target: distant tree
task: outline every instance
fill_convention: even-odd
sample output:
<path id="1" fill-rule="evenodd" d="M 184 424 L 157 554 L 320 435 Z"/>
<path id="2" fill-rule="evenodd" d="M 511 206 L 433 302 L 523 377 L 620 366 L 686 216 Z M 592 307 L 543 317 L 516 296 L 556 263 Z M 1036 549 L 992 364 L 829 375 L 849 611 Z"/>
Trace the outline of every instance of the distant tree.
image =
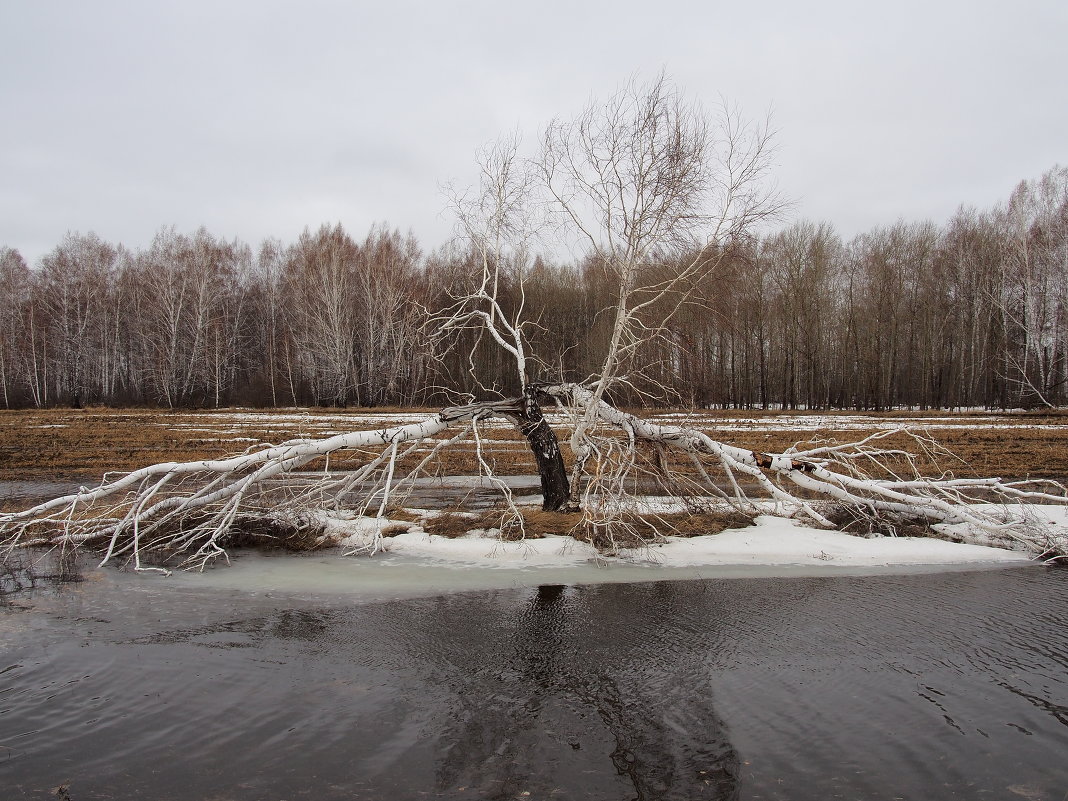
<path id="1" fill-rule="evenodd" d="M 24 319 L 30 297 L 31 275 L 25 261 L 17 250 L 0 246 L 0 390 L 5 408 L 9 408 L 18 401 L 20 384 L 25 368 L 25 336 Z"/>
<path id="2" fill-rule="evenodd" d="M 1000 302 L 1010 340 L 1006 355 L 1008 376 L 1018 385 L 1021 404 L 1051 406 L 1068 398 L 1068 168 L 1055 167 L 1035 182 L 1022 182 L 1013 193 L 1004 212 L 1006 246 Z"/>
<path id="3" fill-rule="evenodd" d="M 782 371 L 780 397 L 784 407 L 824 408 L 830 403 L 831 353 L 835 335 L 834 322 L 839 316 L 842 302 L 839 282 L 843 246 L 829 224 L 797 223 L 765 242 L 762 254 L 774 291 L 775 310 L 779 323 Z"/>
<path id="4" fill-rule="evenodd" d="M 222 364 L 230 358 L 221 352 L 224 346 L 219 340 L 230 337 L 224 316 L 226 304 L 232 300 L 234 275 L 240 247 L 217 239 L 202 228 L 191 235 L 180 234 L 173 227 L 160 229 L 148 250 L 141 253 L 136 263 L 138 338 L 145 361 L 142 378 L 154 399 L 171 407 L 214 401 L 228 381 Z"/>
<path id="5" fill-rule="evenodd" d="M 61 244 L 43 258 L 37 285 L 37 305 L 41 312 L 41 328 L 46 332 L 41 341 L 41 353 L 52 387 L 52 397 L 79 407 L 85 402 L 99 397 L 101 386 L 93 369 L 105 358 L 104 337 L 107 326 L 106 321 L 108 290 L 113 280 L 119 255 L 118 249 L 91 232 L 84 235 L 77 233 L 68 234 Z"/>
<path id="6" fill-rule="evenodd" d="M 426 289 L 421 270 L 422 255 L 414 235 L 403 236 L 382 226 L 371 229 L 359 251 L 354 278 L 356 294 L 352 300 L 357 309 L 357 365 L 362 387 L 361 399 L 364 405 L 410 402 L 421 391 L 417 383 L 427 377 L 425 357 Z"/>
<path id="7" fill-rule="evenodd" d="M 944 390 L 936 405 L 970 407 L 983 405 L 1006 406 L 1005 381 L 998 376 L 999 355 L 1006 347 L 999 309 L 1000 283 L 999 277 L 1002 245 L 997 222 L 988 214 L 962 209 L 950 221 L 941 236 L 934 276 L 937 295 L 934 311 L 945 323 L 945 333 L 939 350 L 943 361 L 940 373 Z"/>
<path id="8" fill-rule="evenodd" d="M 251 315 L 253 348 L 260 353 L 258 368 L 266 386 L 267 396 L 272 407 L 280 407 L 284 389 L 288 389 L 290 402 L 296 406 L 295 388 L 292 383 L 292 359 L 288 358 L 293 348 L 284 313 L 285 303 L 282 285 L 285 256 L 285 245 L 277 239 L 267 239 L 262 242 L 248 279 L 247 295 L 252 308 Z"/>
<path id="9" fill-rule="evenodd" d="M 341 225 L 324 225 L 314 234 L 306 230 L 288 251 L 285 273 L 285 295 L 287 299 L 287 318 L 293 334 L 298 372 L 307 380 L 316 404 L 344 406 L 352 402 L 359 402 L 356 347 L 358 322 L 356 300 L 357 295 L 356 276 L 359 253 L 358 246 Z"/>

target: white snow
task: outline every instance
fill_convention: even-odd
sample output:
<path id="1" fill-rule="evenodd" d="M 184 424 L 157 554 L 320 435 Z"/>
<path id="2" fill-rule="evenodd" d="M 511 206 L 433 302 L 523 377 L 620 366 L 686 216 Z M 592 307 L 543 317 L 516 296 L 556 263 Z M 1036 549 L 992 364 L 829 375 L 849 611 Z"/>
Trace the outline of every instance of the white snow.
<path id="1" fill-rule="evenodd" d="M 671 537 L 665 542 L 608 556 L 599 553 L 590 545 L 567 536 L 555 536 L 511 542 L 498 541 L 494 532 L 475 531 L 457 539 L 428 534 L 416 525 L 406 532 L 382 538 L 382 550 L 391 555 L 415 557 L 453 566 L 476 566 L 482 568 L 552 568 L 594 563 L 606 564 L 619 563 L 647 567 L 798 566 L 837 568 L 856 568 L 935 565 L 971 565 L 1025 564 L 1032 561 L 1026 553 L 927 538 L 887 537 L 868 539 L 838 532 L 810 528 L 788 519 L 768 515 L 757 518 L 754 526 L 726 530 L 718 534 L 685 538 Z M 369 545 L 375 532 L 396 525 L 412 525 L 394 521 L 369 518 L 329 519 L 328 531 L 340 540 L 341 547 L 349 550 Z"/>
<path id="2" fill-rule="evenodd" d="M 547 584 L 577 585 L 688 579 L 824 576 L 840 576 L 969 570 L 1038 565 L 1023 553 L 926 539 L 894 538 L 867 540 L 836 532 L 809 529 L 791 521 L 770 517 L 758 518 L 757 525 L 710 536 L 672 540 L 662 545 L 607 558 L 588 545 L 563 536 L 503 544 L 485 533 L 450 540 L 417 530 L 382 539 L 386 549 L 371 558 L 340 558 L 334 553 L 318 552 L 284 559 L 253 552 L 233 554 L 231 567 L 192 574 L 175 573 L 170 580 L 202 589 L 205 585 L 271 596 L 277 592 L 312 595 L 341 594 L 355 599 L 378 600 L 507 588 L 527 588 Z M 369 542 L 375 531 L 394 522 L 332 515 L 328 530 L 351 546 Z"/>
<path id="3" fill-rule="evenodd" d="M 855 567 L 992 563 L 1026 563 L 1031 560 L 1026 553 L 982 546 L 961 544 L 929 538 L 885 537 L 866 539 L 835 531 L 819 530 L 803 526 L 792 520 L 769 516 L 757 517 L 756 525 L 741 529 L 726 530 L 717 535 L 688 538 L 671 538 L 669 542 L 635 553 L 633 558 L 651 560 L 666 566 L 731 565 L 824 565 L 834 567 Z"/>
<path id="4" fill-rule="evenodd" d="M 486 567 L 559 567 L 588 563 L 599 559 L 597 551 L 590 545 L 567 536 L 555 536 L 511 542 L 498 540 L 491 532 L 475 532 L 463 537 L 452 539 L 417 531 L 411 531 L 386 539 L 386 548 L 390 554 L 429 557 L 446 561 Z"/>
<path id="5" fill-rule="evenodd" d="M 844 431 L 883 430 L 907 427 L 918 429 L 989 430 L 1066 430 L 1068 424 L 1037 424 L 1026 422 L 1027 418 L 1010 414 L 925 417 L 921 415 L 889 417 L 874 415 L 826 414 L 777 414 L 758 417 L 720 417 L 710 413 L 675 412 L 650 415 L 650 421 L 672 424 L 685 423 L 703 430 L 726 431 Z"/>

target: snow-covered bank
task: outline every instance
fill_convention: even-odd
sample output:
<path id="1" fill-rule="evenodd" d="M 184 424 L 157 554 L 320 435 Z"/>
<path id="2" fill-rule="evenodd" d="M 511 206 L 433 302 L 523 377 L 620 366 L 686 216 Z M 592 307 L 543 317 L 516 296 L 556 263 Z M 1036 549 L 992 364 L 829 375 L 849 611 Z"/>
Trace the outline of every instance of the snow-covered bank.
<path id="1" fill-rule="evenodd" d="M 671 540 L 661 545 L 612 557 L 601 556 L 589 545 L 561 535 L 510 543 L 479 535 L 451 539 L 414 531 L 383 539 L 387 549 L 371 557 L 341 557 L 341 551 L 276 556 L 252 550 L 234 553 L 228 566 L 218 565 L 201 573 L 176 571 L 166 582 L 192 592 L 214 589 L 252 595 L 314 598 L 342 595 L 360 602 L 444 595 L 462 592 L 537 587 L 543 585 L 584 585 L 705 579 L 831 577 L 968 571 L 1039 565 L 1020 552 L 908 538 L 866 540 L 835 532 L 813 530 L 774 518 L 761 518 L 755 526 L 710 536 Z M 125 584 L 156 581 L 155 577 L 109 572 L 110 580 Z"/>
<path id="2" fill-rule="evenodd" d="M 921 538 L 860 538 L 839 532 L 813 529 L 773 516 L 758 517 L 755 525 L 707 536 L 671 539 L 648 548 L 605 557 L 588 544 L 564 535 L 504 543 L 484 531 L 453 539 L 430 534 L 418 529 L 382 538 L 383 549 L 370 558 L 340 555 L 362 544 L 367 545 L 382 521 L 341 516 L 325 519 L 329 536 L 343 541 L 341 550 L 293 555 L 272 555 L 250 550 L 233 554 L 230 566 L 216 566 L 202 573 L 175 572 L 168 581 L 193 592 L 211 588 L 255 595 L 309 596 L 344 595 L 360 602 L 508 588 L 703 579 L 737 579 L 822 576 L 829 577 L 966 571 L 1040 565 L 1022 552 Z M 153 581 L 143 576 L 114 575 L 113 581 Z"/>
<path id="3" fill-rule="evenodd" d="M 1017 564 L 1032 561 L 1026 553 L 976 545 L 961 544 L 929 538 L 895 537 L 862 538 L 838 532 L 808 528 L 788 519 L 765 516 L 757 518 L 756 525 L 742 529 L 727 530 L 717 535 L 682 539 L 674 538 L 665 544 L 651 546 L 649 557 L 665 565 L 823 565 L 839 567 L 974 564 Z"/>
<path id="4" fill-rule="evenodd" d="M 823 566 L 832 568 L 978 564 L 1019 564 L 1031 561 L 1027 553 L 927 538 L 889 537 L 867 539 L 838 532 L 810 528 L 780 517 L 762 516 L 750 527 L 726 530 L 718 534 L 685 538 L 671 537 L 664 542 L 606 557 L 590 545 L 568 536 L 555 536 L 505 543 L 480 531 L 460 538 L 447 538 L 413 530 L 382 538 L 382 548 L 388 554 L 416 557 L 456 565 L 470 565 L 484 568 L 559 567 L 593 563 L 674 567 L 727 566 Z M 335 535 L 348 529 L 349 533 L 342 546 L 351 549 L 367 543 L 374 527 L 365 520 L 333 521 Z"/>

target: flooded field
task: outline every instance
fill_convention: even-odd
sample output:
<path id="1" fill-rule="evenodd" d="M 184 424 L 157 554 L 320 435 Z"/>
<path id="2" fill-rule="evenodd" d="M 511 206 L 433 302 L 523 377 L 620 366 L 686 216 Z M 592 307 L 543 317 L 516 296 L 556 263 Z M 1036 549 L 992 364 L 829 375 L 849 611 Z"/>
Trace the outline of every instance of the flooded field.
<path id="1" fill-rule="evenodd" d="M 735 560 L 713 565 L 651 558 L 638 565 L 572 549 L 543 563 L 486 559 L 501 543 L 452 540 L 479 557 L 445 564 L 424 532 L 420 541 L 367 560 L 320 553 L 293 556 L 235 553 L 234 566 L 166 578 L 85 567 L 81 583 L 24 582 L 13 572 L 0 617 L 0 786 L 5 799 L 92 798 L 216 799 L 491 798 L 783 799 L 1016 798 L 1063 801 L 1068 781 L 1068 569 L 1047 567 L 893 566 L 848 561 L 823 540 L 803 540 L 802 551 L 774 565 L 781 543 L 803 537 L 791 528 L 757 548 L 758 521 Z M 97 483 L 102 473 L 164 461 L 210 458 L 287 440 L 411 422 L 423 412 L 368 413 L 72 411 L 0 412 L 0 505 L 10 509 Z M 801 439 L 854 439 L 903 424 L 920 425 L 969 461 L 950 460 L 954 470 L 981 475 L 1068 475 L 1068 417 L 1055 415 L 761 415 L 663 412 L 662 422 L 694 425 L 748 449 L 780 450 Z M 478 509 L 497 497 L 477 480 L 469 448 L 442 456 L 406 500 L 424 509 Z M 518 496 L 538 491 L 524 444 L 508 426 L 495 424 L 484 431 L 484 454 Z M 367 457 L 356 450 L 329 463 L 336 472 Z"/>
<path id="2" fill-rule="evenodd" d="M 745 577 L 588 584 L 564 573 L 527 573 L 528 585 L 499 574 L 478 589 L 461 577 L 450 587 L 411 581 L 404 588 L 283 584 L 294 557 L 256 558 L 241 585 L 195 575 L 176 581 L 111 572 L 26 596 L 0 612 L 0 781 L 6 799 L 46 799 L 63 784 L 72 798 L 245 799 L 590 798 L 766 799 L 1023 798 L 1062 801 L 1068 782 L 1068 570 L 1037 567 L 891 575 Z"/>

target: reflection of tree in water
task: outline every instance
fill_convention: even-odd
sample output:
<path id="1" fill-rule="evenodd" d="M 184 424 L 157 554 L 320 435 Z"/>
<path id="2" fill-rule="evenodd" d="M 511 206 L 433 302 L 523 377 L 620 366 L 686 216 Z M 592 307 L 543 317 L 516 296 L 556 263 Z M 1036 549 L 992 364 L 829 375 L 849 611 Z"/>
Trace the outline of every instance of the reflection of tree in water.
<path id="1" fill-rule="evenodd" d="M 568 605 L 565 595 L 566 586 L 560 585 L 540 585 L 517 622 L 514 661 L 524 680 L 546 691 L 551 690 L 558 678 L 560 655 L 565 645 L 568 623 Z"/>
<path id="2" fill-rule="evenodd" d="M 289 640 L 313 643 L 328 642 L 332 627 L 336 625 L 337 616 L 328 612 L 296 609 L 287 609 L 268 616 L 243 617 L 235 620 L 221 621 L 190 627 L 184 627 L 134 638 L 130 642 L 145 643 L 175 643 L 186 642 L 203 645 L 248 646 L 267 640 Z M 212 636 L 234 634 L 244 635 L 245 642 L 212 642 Z"/>
<path id="3" fill-rule="evenodd" d="M 276 618 L 272 619 L 269 634 L 275 638 L 282 639 L 315 642 L 324 640 L 336 622 L 336 616 L 322 611 L 316 611 L 297 609 L 280 610 Z"/>
<path id="4" fill-rule="evenodd" d="M 618 603 L 578 603 L 574 591 L 561 586 L 541 586 L 516 620 L 511 653 L 501 653 L 499 663 L 491 645 L 486 650 L 487 661 L 457 686 L 450 717 L 455 724 L 442 734 L 438 778 L 439 791 L 449 793 L 464 787 L 484 798 L 513 798 L 521 792 L 554 791 L 553 797 L 619 797 L 629 784 L 636 799 L 735 799 L 738 795 L 738 757 L 727 737 L 725 728 L 712 706 L 707 672 L 698 653 L 687 647 L 673 649 L 670 643 L 640 641 L 627 636 L 626 625 L 635 615 L 649 622 L 650 609 L 635 597 L 636 609 L 621 608 Z M 628 595 L 617 590 L 611 600 Z M 606 773 L 619 783 L 606 782 Z"/>

